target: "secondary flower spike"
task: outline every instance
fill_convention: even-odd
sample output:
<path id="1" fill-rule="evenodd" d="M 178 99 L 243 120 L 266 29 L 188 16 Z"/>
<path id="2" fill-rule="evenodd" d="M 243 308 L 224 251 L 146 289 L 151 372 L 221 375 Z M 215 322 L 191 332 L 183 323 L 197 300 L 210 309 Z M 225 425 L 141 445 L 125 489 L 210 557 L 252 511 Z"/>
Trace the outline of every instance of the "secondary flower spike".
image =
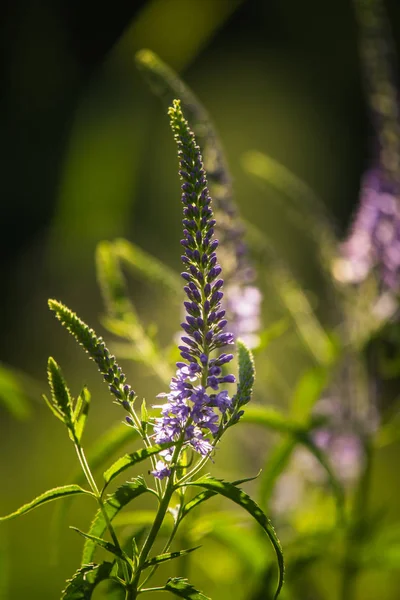
<path id="1" fill-rule="evenodd" d="M 171 125 L 178 148 L 182 193 L 184 238 L 180 241 L 185 251 L 181 258 L 185 268 L 182 277 L 186 284 L 184 288 L 187 298 L 185 302 L 186 320 L 180 325 L 184 331 L 179 348 L 183 361 L 177 363 L 178 370 L 170 385 L 170 392 L 158 395 L 167 398 L 167 403 L 162 408 L 162 416 L 154 421 L 155 443 L 161 443 L 182 440 L 201 455 L 207 455 L 212 449 L 210 438 L 219 432 L 222 416 L 233 403 L 227 391 L 219 389 L 222 384 L 235 382 L 235 376 L 222 374 L 222 367 L 233 359 L 233 354 L 222 353 L 211 356 L 213 351 L 233 343 L 233 334 L 224 331 L 227 324 L 224 311 L 221 307 L 223 281 L 221 277 L 221 268 L 217 261 L 216 250 L 219 242 L 214 238 L 214 220 L 208 188 L 200 150 L 182 113 L 179 100 L 175 100 L 169 111 Z M 153 475 L 161 479 L 170 474 L 168 463 L 171 457 L 171 450 L 163 454 L 164 460 L 159 461 Z"/>

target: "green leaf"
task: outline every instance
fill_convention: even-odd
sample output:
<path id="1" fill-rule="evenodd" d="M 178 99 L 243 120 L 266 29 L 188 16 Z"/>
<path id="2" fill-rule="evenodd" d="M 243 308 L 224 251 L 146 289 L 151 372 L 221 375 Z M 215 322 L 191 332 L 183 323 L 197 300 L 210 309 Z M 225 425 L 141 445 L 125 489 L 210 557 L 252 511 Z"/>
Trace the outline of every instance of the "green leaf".
<path id="1" fill-rule="evenodd" d="M 285 439 L 276 446 L 268 458 L 262 473 L 259 489 L 259 501 L 262 506 L 267 506 L 271 499 L 273 491 L 276 481 L 287 465 L 298 442 L 298 441 L 294 436 L 289 439 Z"/>
<path id="2" fill-rule="evenodd" d="M 105 485 L 107 485 L 118 475 L 126 469 L 137 463 L 142 461 L 153 455 L 157 454 L 161 451 L 172 447 L 175 442 L 168 443 L 155 445 L 147 448 L 140 449 L 130 454 L 126 454 L 118 459 L 111 467 L 104 472 L 103 476 L 105 481 Z"/>
<path id="3" fill-rule="evenodd" d="M 50 388 L 53 405 L 55 409 L 62 417 L 66 425 L 70 426 L 72 422 L 72 400 L 70 392 L 65 381 L 60 367 L 52 357 L 49 357 L 48 361 L 47 370 L 48 380 Z"/>
<path id="4" fill-rule="evenodd" d="M 149 567 L 155 565 L 186 555 L 200 548 L 202 546 L 197 546 L 192 548 L 179 551 L 171 552 L 158 555 L 146 561 L 143 566 L 144 569 Z"/>
<path id="5" fill-rule="evenodd" d="M 131 482 L 127 482 L 122 485 L 112 494 L 108 497 L 104 504 L 104 508 L 106 512 L 109 521 L 111 522 L 121 509 L 125 506 L 132 500 L 142 494 L 151 490 L 147 487 L 145 482 L 141 476 Z M 91 525 L 88 535 L 102 538 L 107 528 L 107 524 L 102 511 L 98 510 Z M 82 565 L 89 563 L 92 561 L 96 547 L 96 543 L 88 539 L 84 546 L 82 558 Z"/>
<path id="6" fill-rule="evenodd" d="M 290 327 L 290 323 L 288 318 L 281 318 L 262 331 L 260 333 L 260 340 L 258 346 L 254 349 L 254 353 L 258 353 L 267 348 L 274 340 L 278 339 L 284 335 L 288 331 Z"/>
<path id="7" fill-rule="evenodd" d="M 217 491 L 207 490 L 198 494 L 192 499 L 185 504 L 181 512 L 180 521 L 194 508 L 205 501 L 214 496 L 218 493 Z M 232 485 L 236 486 L 251 481 L 255 480 L 259 475 L 258 473 L 257 476 L 249 478 L 242 479 L 232 482 Z"/>
<path id="8" fill-rule="evenodd" d="M 120 267 L 120 263 L 112 243 L 105 241 L 101 241 L 96 248 L 96 268 L 98 281 L 108 313 L 114 318 L 134 323 L 138 321 L 136 312 L 129 298 L 124 278 Z"/>
<path id="9" fill-rule="evenodd" d="M 331 218 L 324 209 L 324 204 L 311 188 L 287 168 L 267 155 L 257 151 L 249 151 L 243 157 L 243 167 L 249 173 L 268 183 L 285 197 L 285 202 L 280 202 L 280 206 L 287 210 L 288 216 L 292 218 L 303 228 L 307 235 L 312 235 L 317 243 L 321 253 L 322 265 L 330 276 L 331 261 L 337 256 L 338 241 L 333 227 Z"/>
<path id="10" fill-rule="evenodd" d="M 186 579 L 178 578 L 170 578 L 167 582 L 164 589 L 173 593 L 177 596 L 190 600 L 212 600 L 203 594 L 198 590 L 191 585 Z"/>
<path id="11" fill-rule="evenodd" d="M 102 538 L 86 533 L 77 528 L 71 525 L 70 528 L 86 539 L 93 541 L 97 545 L 109 552 L 120 558 L 122 557 L 121 551 L 113 544 L 107 541 Z"/>
<path id="12" fill-rule="evenodd" d="M 296 386 L 291 403 L 291 416 L 297 420 L 305 423 L 310 419 L 310 414 L 316 403 L 320 399 L 323 392 L 327 387 L 331 373 L 331 369 L 324 366 L 316 366 L 303 373 Z"/>
<path id="13" fill-rule="evenodd" d="M 284 560 L 281 546 L 271 522 L 258 505 L 244 492 L 233 484 L 227 482 L 206 476 L 185 485 L 198 486 L 217 493 L 231 500 L 240 506 L 250 514 L 261 526 L 268 536 L 275 551 L 277 559 L 279 570 L 278 586 L 274 598 L 276 599 L 279 595 L 283 584 L 284 572 Z"/>
<path id="14" fill-rule="evenodd" d="M 237 340 L 237 349 L 239 368 L 239 379 L 236 397 L 236 401 L 238 409 L 250 401 L 252 395 L 255 377 L 255 368 L 253 356 L 251 352 L 241 340 Z"/>
<path id="15" fill-rule="evenodd" d="M 84 489 L 77 485 L 73 484 L 54 488 L 45 492 L 29 503 L 25 504 L 16 511 L 4 517 L 0 517 L 0 521 L 3 521 L 11 519 L 28 512 L 43 504 L 62 498 L 78 494 L 85 494 L 93 496 L 92 492 Z"/>
<path id="16" fill-rule="evenodd" d="M 297 434 L 305 428 L 300 424 L 290 419 L 285 415 L 276 409 L 271 407 L 267 407 L 252 404 L 246 408 L 246 410 L 242 418 L 242 422 L 262 426 L 283 433 Z"/>
<path id="17" fill-rule="evenodd" d="M 77 400 L 74 410 L 73 418 L 75 434 L 78 440 L 81 441 L 89 411 L 91 398 L 91 394 L 86 386 L 84 386 Z"/>
<path id="18" fill-rule="evenodd" d="M 113 250 L 116 256 L 124 265 L 133 270 L 139 272 L 142 276 L 158 285 L 162 286 L 171 294 L 173 298 L 180 298 L 182 287 L 181 280 L 178 274 L 156 258 L 139 247 L 124 239 L 117 239 L 113 244 Z"/>
<path id="19" fill-rule="evenodd" d="M 114 564 L 108 562 L 104 562 L 100 565 L 92 563 L 79 568 L 71 579 L 67 581 L 67 586 L 62 593 L 61 600 L 89 600 L 91 599 L 96 586 L 101 582 L 110 578 Z"/>

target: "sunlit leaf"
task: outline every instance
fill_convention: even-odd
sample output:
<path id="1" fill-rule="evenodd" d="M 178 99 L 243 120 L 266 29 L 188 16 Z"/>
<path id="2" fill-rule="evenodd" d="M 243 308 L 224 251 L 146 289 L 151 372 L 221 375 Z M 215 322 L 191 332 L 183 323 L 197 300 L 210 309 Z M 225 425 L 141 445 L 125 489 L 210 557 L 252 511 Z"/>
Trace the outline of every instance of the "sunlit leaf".
<path id="1" fill-rule="evenodd" d="M 162 262 L 131 242 L 123 239 L 118 239 L 113 244 L 113 250 L 117 258 L 125 265 L 131 269 L 138 272 L 144 277 L 154 283 L 161 286 L 171 293 L 172 298 L 180 297 L 182 289 L 182 284 L 179 275 Z"/>
<path id="2" fill-rule="evenodd" d="M 91 541 L 98 546 L 120 558 L 122 555 L 121 551 L 113 544 L 107 541 L 102 538 L 86 533 L 77 528 L 71 525 L 70 528 L 86 539 Z"/>
<path id="3" fill-rule="evenodd" d="M 147 568 L 151 566 L 157 565 L 171 560 L 188 554 L 200 548 L 200 545 L 192 548 L 179 551 L 171 552 L 158 555 L 148 560 L 144 563 L 143 568 Z"/>
<path id="4" fill-rule="evenodd" d="M 74 420 L 74 426 L 75 434 L 78 440 L 81 441 L 89 411 L 90 405 L 91 395 L 87 387 L 85 385 L 78 397 L 74 410 L 73 418 Z"/>
<path id="5" fill-rule="evenodd" d="M 104 562 L 100 565 L 94 564 L 88 564 L 78 569 L 72 578 L 67 581 L 67 585 L 62 593 L 61 600 L 89 600 L 91 599 L 96 586 L 101 582 L 110 578 L 113 567 L 112 563 Z"/>
<path id="6" fill-rule="evenodd" d="M 239 368 L 238 385 L 236 397 L 238 408 L 242 407 L 250 401 L 252 395 L 255 376 L 255 370 L 254 359 L 252 353 L 240 339 L 236 341 Z"/>
<path id="7" fill-rule="evenodd" d="M 82 494 L 93 496 L 92 492 L 84 489 L 77 485 L 73 484 L 54 488 L 45 492 L 30 502 L 24 505 L 14 512 L 10 514 L 0 518 L 0 521 L 5 521 L 26 513 L 46 503 L 73 495 Z"/>
<path id="8" fill-rule="evenodd" d="M 274 598 L 278 597 L 283 584 L 284 570 L 284 560 L 281 545 L 271 522 L 258 505 L 244 492 L 234 484 L 206 476 L 186 485 L 191 485 L 198 486 L 217 493 L 228 498 L 240 506 L 250 514 L 261 526 L 268 536 L 275 551 L 279 569 L 278 586 Z"/>
<path id="9" fill-rule="evenodd" d="M 178 578 L 170 578 L 167 582 L 164 589 L 173 593 L 177 596 L 184 598 L 188 600 L 212 600 L 203 594 L 198 590 L 191 585 L 186 579 Z"/>

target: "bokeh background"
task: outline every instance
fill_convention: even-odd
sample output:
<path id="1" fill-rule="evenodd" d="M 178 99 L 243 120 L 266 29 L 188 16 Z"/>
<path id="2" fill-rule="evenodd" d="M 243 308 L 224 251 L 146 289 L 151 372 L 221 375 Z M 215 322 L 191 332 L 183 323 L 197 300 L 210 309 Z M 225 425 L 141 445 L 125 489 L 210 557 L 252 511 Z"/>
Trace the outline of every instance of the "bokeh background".
<path id="1" fill-rule="evenodd" d="M 244 217 L 262 230 L 303 283 L 322 322 L 330 322 L 331 301 L 318 267 L 315 244 L 287 218 L 282 198 L 272 187 L 262 186 L 243 169 L 243 155 L 250 150 L 264 151 L 305 181 L 325 203 L 337 232 L 344 234 L 358 201 L 359 180 L 369 158 L 370 123 L 362 81 L 357 42 L 357 28 L 350 0 L 156 0 L 111 3 L 13 0 L 2 6 L 3 83 L 1 87 L 1 223 L 0 247 L 1 315 L 0 360 L 21 375 L 27 403 L 16 408 L 0 405 L 0 512 L 4 515 L 47 488 L 67 482 L 76 462 L 69 440 L 39 397 L 46 391 L 45 371 L 49 353 L 60 362 L 75 393 L 87 382 L 95 400 L 86 438 L 89 446 L 109 424 L 121 418 L 92 366 L 50 314 L 46 303 L 48 296 L 61 299 L 101 333 L 105 333 L 98 321 L 103 308 L 95 277 L 94 251 L 98 241 L 123 236 L 165 261 L 172 269 L 179 270 L 180 209 L 175 150 L 165 109 L 149 90 L 136 69 L 132 55 L 141 48 L 150 48 L 182 75 L 208 109 L 220 133 L 233 175 L 237 202 Z M 54 508 L 50 505 L 0 527 L 0 597 L 6 599 L 55 599 L 78 563 L 81 541 L 65 525 L 58 563 L 51 541 L 50 524 Z M 290 387 L 311 360 L 294 333 L 271 350 L 270 368 L 260 372 L 259 397 L 265 404 L 284 402 L 283 384 Z M 250 441 L 245 431 L 231 436 L 229 450 L 222 451 L 214 472 L 233 477 L 259 468 L 271 442 L 262 434 L 253 432 Z M 130 278 L 131 294 L 146 324 L 157 322 L 161 339 L 167 342 L 179 322 L 161 292 L 138 277 Z M 393 520 L 399 516 L 398 445 L 379 453 L 374 470 L 373 503 L 386 509 Z M 202 587 L 218 598 L 246 598 L 246 590 L 235 587 L 236 562 L 211 540 L 209 552 L 220 555 L 225 584 L 217 589 L 201 575 Z M 376 572 L 360 581 L 359 598 L 399 599 L 400 575 Z M 161 391 L 159 382 L 144 369 L 125 362 L 131 380 L 149 402 Z M 273 294 L 266 293 L 262 309 L 265 326 L 279 318 L 279 307 Z M 86 529 L 89 509 L 84 500 L 74 504 L 71 522 Z M 387 4 L 396 43 L 400 40 L 400 4 L 394 0 Z M 321 570 L 319 585 L 325 599 L 334 598 L 334 574 Z M 268 271 L 259 274 L 260 287 L 268 291 Z"/>

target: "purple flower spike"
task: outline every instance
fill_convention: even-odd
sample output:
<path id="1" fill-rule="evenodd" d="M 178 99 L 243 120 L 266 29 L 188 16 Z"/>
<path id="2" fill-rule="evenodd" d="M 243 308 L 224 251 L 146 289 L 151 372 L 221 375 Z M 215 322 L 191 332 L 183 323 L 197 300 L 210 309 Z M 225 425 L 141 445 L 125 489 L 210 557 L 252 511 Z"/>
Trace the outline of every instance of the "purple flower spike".
<path id="1" fill-rule="evenodd" d="M 382 287 L 386 291 L 398 292 L 400 288 L 400 215 L 399 192 L 396 185 L 390 183 L 382 170 L 376 169 L 368 172 L 362 180 L 360 205 L 347 240 L 342 244 L 341 251 L 342 256 L 334 266 L 334 275 L 339 280 L 350 283 L 361 283 L 375 267 Z"/>
<path id="2" fill-rule="evenodd" d="M 185 269 L 181 276 L 188 283 L 184 288 L 189 300 L 183 303 L 186 310 L 185 321 L 180 325 L 185 333 L 181 339 L 185 346 L 179 346 L 182 357 L 186 362 L 177 362 L 178 371 L 170 384 L 170 392 L 166 394 L 167 402 L 162 409 L 162 417 L 155 419 L 154 438 L 156 443 L 181 441 L 203 456 L 207 456 L 213 449 L 210 439 L 218 433 L 223 415 L 232 402 L 226 390 L 220 390 L 220 384 L 235 382 L 234 375 L 221 376 L 220 366 L 230 361 L 233 355 L 222 355 L 216 359 L 210 357 L 212 350 L 233 342 L 233 334 L 220 332 L 227 325 L 221 305 L 223 281 L 215 252 L 219 242 L 213 238 L 214 221 L 205 173 L 199 148 L 196 144 L 194 136 L 182 114 L 179 101 L 175 101 L 169 111 L 171 124 L 178 147 L 178 155 L 180 162 L 180 175 L 183 180 L 182 191 L 182 202 L 184 206 L 184 239 L 181 243 L 187 248 L 182 261 Z M 165 459 L 157 462 L 157 468 L 151 473 L 161 480 L 172 472 Z M 168 457 L 173 455 L 172 449 Z"/>

